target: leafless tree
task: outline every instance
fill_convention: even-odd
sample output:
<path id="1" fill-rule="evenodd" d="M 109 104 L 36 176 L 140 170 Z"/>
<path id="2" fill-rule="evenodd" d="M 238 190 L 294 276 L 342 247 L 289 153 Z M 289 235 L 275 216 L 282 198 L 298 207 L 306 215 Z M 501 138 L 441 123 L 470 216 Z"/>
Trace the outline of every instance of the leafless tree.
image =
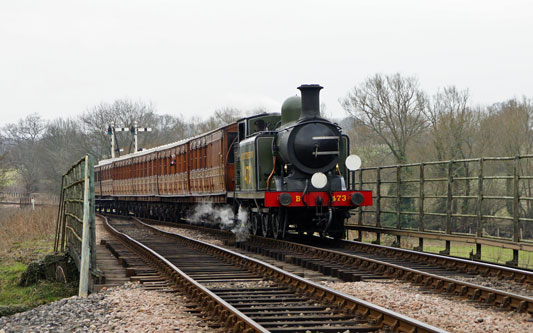
<path id="1" fill-rule="evenodd" d="M 479 113 L 469 107 L 469 94 L 467 90 L 460 91 L 455 86 L 450 86 L 438 91 L 427 104 L 426 113 L 430 123 L 430 127 L 436 160 L 457 159 L 465 159 L 470 157 L 474 154 L 474 150 L 476 135 L 479 125 Z"/>
<path id="2" fill-rule="evenodd" d="M 520 100 L 515 98 L 504 102 L 494 104 L 488 108 L 488 115 L 487 120 L 484 124 L 484 130 L 490 131 L 492 136 L 490 153 L 499 156 L 509 156 L 533 153 L 533 101 L 524 97 Z"/>
<path id="3" fill-rule="evenodd" d="M 145 147 L 150 148 L 160 145 L 166 144 L 180 140 L 193 135 L 189 124 L 185 121 L 181 115 L 175 116 L 164 114 L 166 115 L 156 116 L 156 123 L 153 129 L 153 132 L 148 135 L 150 135 L 149 142 Z"/>
<path id="4" fill-rule="evenodd" d="M 38 114 L 34 113 L 29 115 L 25 118 L 20 120 L 16 123 L 9 124 L 5 126 L 4 130 L 5 136 L 11 143 L 28 142 L 34 143 L 38 141 L 44 130 L 46 124 Z"/>
<path id="5" fill-rule="evenodd" d="M 61 179 L 61 177 L 68 169 L 72 165 L 87 153 L 85 142 L 85 136 L 81 131 L 79 121 L 71 119 L 64 119 L 58 118 L 48 123 L 40 141 L 41 150 L 39 154 L 39 159 L 42 171 L 41 173 L 43 180 L 40 187 L 44 191 L 58 193 Z"/>
<path id="6" fill-rule="evenodd" d="M 41 177 L 41 168 L 39 156 L 41 151 L 40 140 L 45 129 L 45 123 L 38 114 L 31 114 L 17 123 L 6 125 L 3 129 L 3 137 L 9 144 L 6 157 L 9 167 L 16 170 L 22 181 L 23 188 L 26 193 L 36 192 L 38 190 Z"/>
<path id="7" fill-rule="evenodd" d="M 6 159 L 7 154 L 5 153 L 0 153 L 0 191 L 3 190 L 3 189 L 7 182 L 7 173 L 9 169 L 9 168 L 6 162 L 7 158 Z"/>
<path id="8" fill-rule="evenodd" d="M 120 127 L 129 128 L 134 125 L 134 121 L 138 122 L 139 126 L 146 127 L 155 127 L 156 123 L 156 117 L 154 107 L 151 103 L 147 103 L 140 101 L 134 101 L 126 99 L 115 100 L 112 104 L 103 103 L 85 112 L 80 118 L 81 122 L 82 130 L 86 136 L 87 150 L 99 159 L 106 155 L 110 156 L 110 138 L 107 132 L 109 125 L 114 123 L 116 127 Z M 117 134 L 119 144 L 122 145 L 126 152 L 131 150 L 132 146 L 131 133 L 127 132 Z M 149 145 L 150 135 L 141 135 L 139 138 L 139 143 L 141 147 Z"/>
<path id="9" fill-rule="evenodd" d="M 209 131 L 234 122 L 243 116 L 243 113 L 238 109 L 231 107 L 224 107 L 218 109 L 214 111 L 213 115 L 206 120 L 202 121 L 199 117 L 193 117 L 190 121 L 191 127 L 195 135 Z"/>
<path id="10" fill-rule="evenodd" d="M 424 112 L 426 101 L 426 96 L 419 86 L 418 80 L 413 77 L 403 77 L 399 74 L 385 76 L 377 74 L 352 89 L 340 102 L 346 111 L 375 133 L 390 150 L 394 156 L 397 163 L 404 163 L 408 162 L 407 153 L 407 148 L 411 140 L 422 132 L 427 126 Z"/>

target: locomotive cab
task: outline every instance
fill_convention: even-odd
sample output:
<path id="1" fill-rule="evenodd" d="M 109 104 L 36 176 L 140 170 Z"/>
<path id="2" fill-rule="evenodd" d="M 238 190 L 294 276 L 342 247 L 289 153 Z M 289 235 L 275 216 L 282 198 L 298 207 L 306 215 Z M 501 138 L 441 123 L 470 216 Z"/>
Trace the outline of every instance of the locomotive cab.
<path id="1" fill-rule="evenodd" d="M 234 154 L 236 163 L 235 182 L 237 190 L 254 191 L 260 188 L 256 181 L 265 182 L 260 176 L 262 172 L 257 170 L 258 166 L 262 169 L 268 166 L 268 160 L 272 160 L 271 143 L 267 144 L 269 138 L 273 138 L 275 128 L 279 127 L 281 117 L 279 113 L 264 113 L 250 117 L 238 120 L 238 141 L 234 146 Z M 257 163 L 256 159 L 258 150 L 262 151 L 260 155 L 261 160 Z M 256 141 L 261 142 L 256 145 Z"/>

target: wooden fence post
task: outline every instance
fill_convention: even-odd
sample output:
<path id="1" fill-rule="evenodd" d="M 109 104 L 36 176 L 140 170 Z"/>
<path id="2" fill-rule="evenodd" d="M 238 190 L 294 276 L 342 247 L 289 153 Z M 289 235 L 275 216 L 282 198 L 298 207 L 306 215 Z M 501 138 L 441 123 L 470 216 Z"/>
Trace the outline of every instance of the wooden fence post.
<path id="1" fill-rule="evenodd" d="M 425 230 L 424 221 L 424 184 L 424 163 L 420 163 L 419 170 L 419 208 L 419 231 L 423 232 Z M 424 239 L 423 237 L 419 237 L 419 244 L 418 246 L 414 248 L 414 250 L 419 251 L 423 251 Z"/>
<path id="2" fill-rule="evenodd" d="M 377 172 L 376 177 L 376 227 L 381 228 L 381 167 L 378 167 L 376 171 Z M 380 235 L 382 234 L 378 233 L 376 235 L 376 239 L 375 243 L 380 245 L 381 239 Z"/>
<path id="3" fill-rule="evenodd" d="M 447 190 L 446 213 L 446 234 L 451 234 L 452 232 L 451 227 L 452 223 L 452 201 L 453 195 L 452 197 L 453 173 L 453 160 L 448 162 Z M 441 251 L 440 250 L 440 254 L 446 255 L 450 255 L 450 249 L 451 245 L 449 240 L 446 240 L 445 245 L 445 250 Z"/>
<path id="4" fill-rule="evenodd" d="M 477 208 L 476 234 L 476 237 L 482 237 L 483 219 L 482 209 L 483 205 L 483 191 L 484 169 L 484 159 L 480 157 L 479 162 L 478 185 Z M 470 259 L 475 260 L 481 260 L 482 245 L 476 242 L 476 254 L 470 253 Z"/>
<path id="5" fill-rule="evenodd" d="M 396 227 L 399 231 L 401 228 L 401 166 L 397 164 L 396 169 L 396 197 L 397 205 L 396 209 L 397 225 Z M 396 241 L 391 245 L 401 247 L 401 237 L 402 236 L 398 235 L 396 237 Z"/>
<path id="6" fill-rule="evenodd" d="M 89 270 L 90 262 L 90 256 L 91 252 L 90 245 L 91 238 L 90 221 L 90 201 L 89 197 L 90 193 L 89 170 L 89 159 L 86 155 L 84 166 L 84 174 L 83 179 L 84 179 L 83 202 L 83 222 L 82 241 L 81 252 L 80 273 L 79 292 L 79 296 L 84 297 L 88 296 L 90 280 L 89 282 L 90 274 Z"/>
<path id="7" fill-rule="evenodd" d="M 513 242 L 520 242 L 520 223 L 519 219 L 520 215 L 520 208 L 519 185 L 520 156 L 521 155 L 517 155 L 514 159 L 513 176 Z M 513 248 L 513 259 L 505 264 L 512 266 L 518 266 L 519 256 L 519 250 Z"/>
<path id="8" fill-rule="evenodd" d="M 363 223 L 363 210 L 362 206 L 359 206 L 358 211 L 359 211 L 358 218 L 358 225 L 362 225 Z M 359 189 L 362 189 L 363 187 L 363 171 L 361 168 L 359 171 Z M 362 233 L 363 233 L 360 229 L 358 232 L 357 241 L 362 241 Z M 354 172 L 354 186 L 355 184 L 355 170 Z"/>

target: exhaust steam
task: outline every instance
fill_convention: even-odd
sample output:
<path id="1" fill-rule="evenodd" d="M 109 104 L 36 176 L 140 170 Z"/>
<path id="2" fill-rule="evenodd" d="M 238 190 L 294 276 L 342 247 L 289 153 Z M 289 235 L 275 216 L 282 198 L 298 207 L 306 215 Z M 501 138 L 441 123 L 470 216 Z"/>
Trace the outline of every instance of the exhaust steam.
<path id="1" fill-rule="evenodd" d="M 217 207 L 211 204 L 199 204 L 195 208 L 187 218 L 188 221 L 193 224 L 202 224 L 210 226 L 214 226 L 218 225 L 222 230 L 229 230 L 236 235 L 236 241 L 246 241 L 250 235 L 249 230 L 246 224 L 248 217 L 247 211 L 241 207 L 239 207 L 238 214 L 234 215 L 233 210 L 229 207 Z"/>

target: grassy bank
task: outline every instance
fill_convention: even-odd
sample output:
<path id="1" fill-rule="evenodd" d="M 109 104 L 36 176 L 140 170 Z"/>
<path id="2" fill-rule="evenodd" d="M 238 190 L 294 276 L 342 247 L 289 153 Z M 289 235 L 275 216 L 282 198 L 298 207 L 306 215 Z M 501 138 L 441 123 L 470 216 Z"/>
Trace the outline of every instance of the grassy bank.
<path id="1" fill-rule="evenodd" d="M 3 208 L 0 211 L 0 267 L 0 316 L 24 310 L 59 299 L 76 294 L 77 288 L 60 283 L 45 281 L 24 288 L 18 285 L 20 277 L 30 262 L 38 260 L 53 252 L 53 245 L 55 229 L 56 207 L 39 208 L 34 211 L 29 208 Z"/>

